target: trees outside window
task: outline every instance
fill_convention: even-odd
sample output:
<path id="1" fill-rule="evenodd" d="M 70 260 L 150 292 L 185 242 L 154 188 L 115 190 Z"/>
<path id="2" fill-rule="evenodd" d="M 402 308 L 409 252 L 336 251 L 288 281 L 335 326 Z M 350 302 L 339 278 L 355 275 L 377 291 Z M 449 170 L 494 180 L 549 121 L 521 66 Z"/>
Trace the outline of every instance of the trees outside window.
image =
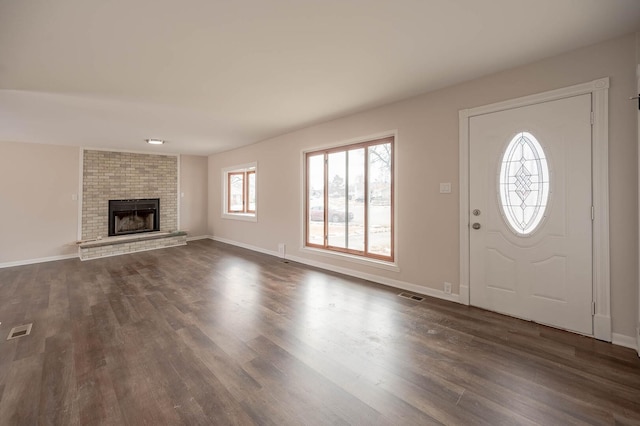
<path id="1" fill-rule="evenodd" d="M 388 261 L 394 261 L 393 158 L 394 136 L 351 145 L 306 153 L 306 246 L 351 254 Z"/>

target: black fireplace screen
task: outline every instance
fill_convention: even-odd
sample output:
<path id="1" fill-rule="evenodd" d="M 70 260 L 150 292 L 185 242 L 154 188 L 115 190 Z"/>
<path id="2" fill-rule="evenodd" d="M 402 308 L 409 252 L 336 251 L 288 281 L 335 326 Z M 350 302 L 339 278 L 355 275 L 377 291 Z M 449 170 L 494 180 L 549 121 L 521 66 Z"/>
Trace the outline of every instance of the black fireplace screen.
<path id="1" fill-rule="evenodd" d="M 159 231 L 159 199 L 133 199 L 131 200 L 109 200 L 109 236 L 113 236 L 145 232 Z"/>

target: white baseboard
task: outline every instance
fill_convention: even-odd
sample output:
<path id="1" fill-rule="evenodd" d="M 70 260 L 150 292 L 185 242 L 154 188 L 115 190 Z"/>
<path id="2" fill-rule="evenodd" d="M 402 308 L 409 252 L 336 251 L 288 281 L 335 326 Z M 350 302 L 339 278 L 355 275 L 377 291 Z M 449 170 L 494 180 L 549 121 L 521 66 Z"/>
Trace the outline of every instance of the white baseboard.
<path id="1" fill-rule="evenodd" d="M 204 235 L 200 236 L 197 236 L 187 237 L 187 242 L 192 241 L 194 241 L 204 239 L 213 239 L 213 237 L 209 235 Z"/>
<path id="2" fill-rule="evenodd" d="M 213 240 L 243 248 L 254 251 L 273 256 L 281 258 L 278 252 L 265 249 L 255 246 L 219 237 L 214 236 L 209 238 Z M 288 256 L 286 257 L 289 259 L 292 257 Z"/>
<path id="3" fill-rule="evenodd" d="M 315 267 L 370 281 L 419 294 L 459 303 L 460 303 L 460 296 L 456 294 L 448 294 L 441 290 L 434 289 L 403 281 L 388 278 L 376 275 L 337 266 L 296 256 L 287 255 L 285 259 Z M 213 240 L 233 245 L 277 257 L 280 257 L 278 252 L 269 250 L 243 243 L 214 236 Z"/>
<path id="4" fill-rule="evenodd" d="M 63 255 L 47 257 L 31 259 L 16 261 L 0 263 L 0 269 L 4 268 L 41 263 L 69 259 L 73 258 L 77 258 L 79 256 L 76 254 L 71 254 L 67 255 Z"/>
<path id="5" fill-rule="evenodd" d="M 633 349 L 638 351 L 636 338 L 629 336 L 616 333 L 612 333 L 612 343 L 621 346 Z"/>

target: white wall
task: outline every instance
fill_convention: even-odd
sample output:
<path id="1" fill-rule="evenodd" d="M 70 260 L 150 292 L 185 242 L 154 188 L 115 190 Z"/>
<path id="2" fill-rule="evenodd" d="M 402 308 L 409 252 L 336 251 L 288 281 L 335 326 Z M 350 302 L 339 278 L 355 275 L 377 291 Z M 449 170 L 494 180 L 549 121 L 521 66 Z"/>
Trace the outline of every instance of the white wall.
<path id="1" fill-rule="evenodd" d="M 637 314 L 638 211 L 636 111 L 627 99 L 635 90 L 635 34 L 623 37 L 566 54 L 375 109 L 307 128 L 250 146 L 209 157 L 209 228 L 216 237 L 275 252 L 279 243 L 286 243 L 288 254 L 313 262 L 319 262 L 381 277 L 382 281 L 396 280 L 423 288 L 441 290 L 444 281 L 453 282 L 455 294 L 459 291 L 458 118 L 459 110 L 550 90 L 609 76 L 611 81 L 609 106 L 611 258 L 612 309 L 613 332 L 628 336 L 634 336 Z M 401 271 L 396 272 L 365 266 L 335 257 L 318 256 L 302 250 L 302 151 L 389 131 L 398 130 L 396 145 L 398 185 L 397 200 L 398 233 L 397 261 Z M 258 223 L 221 219 L 221 168 L 253 161 L 258 161 Z M 439 182 L 452 182 L 453 194 L 438 194 Z"/>
<path id="2" fill-rule="evenodd" d="M 78 202 L 71 197 L 80 193 L 80 147 L 74 147 L 26 143 L 0 142 L 0 267 L 77 255 L 78 223 L 79 219 Z M 188 237 L 208 236 L 207 191 L 207 157 L 191 156 L 181 156 L 180 170 L 181 190 L 185 195 L 180 201 L 181 209 L 181 230 L 188 230 Z"/>
<path id="3" fill-rule="evenodd" d="M 209 235 L 208 228 L 208 214 L 207 210 L 208 206 L 207 200 L 208 194 L 208 162 L 207 157 L 200 156 L 180 155 L 180 190 L 181 194 L 180 203 L 180 229 L 188 232 L 188 238 L 202 237 Z"/>
<path id="4" fill-rule="evenodd" d="M 0 142 L 0 265 L 20 261 L 72 255 L 77 254 L 78 208 L 78 201 L 72 199 L 73 195 L 79 195 L 79 157 L 80 149 L 76 147 Z"/>

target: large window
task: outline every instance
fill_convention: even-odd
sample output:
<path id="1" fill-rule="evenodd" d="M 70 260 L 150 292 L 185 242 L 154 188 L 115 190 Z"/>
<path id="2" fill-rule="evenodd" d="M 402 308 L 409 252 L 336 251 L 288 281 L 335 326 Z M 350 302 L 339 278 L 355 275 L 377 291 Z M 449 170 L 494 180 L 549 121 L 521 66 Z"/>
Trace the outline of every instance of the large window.
<path id="1" fill-rule="evenodd" d="M 223 206 L 223 215 L 228 217 L 245 218 L 255 218 L 256 212 L 256 163 L 230 168 L 223 170 L 224 193 Z"/>
<path id="2" fill-rule="evenodd" d="M 394 235 L 393 224 L 394 220 L 393 167 L 394 137 L 389 137 L 362 143 L 306 153 L 306 246 L 390 261 L 394 261 Z"/>

